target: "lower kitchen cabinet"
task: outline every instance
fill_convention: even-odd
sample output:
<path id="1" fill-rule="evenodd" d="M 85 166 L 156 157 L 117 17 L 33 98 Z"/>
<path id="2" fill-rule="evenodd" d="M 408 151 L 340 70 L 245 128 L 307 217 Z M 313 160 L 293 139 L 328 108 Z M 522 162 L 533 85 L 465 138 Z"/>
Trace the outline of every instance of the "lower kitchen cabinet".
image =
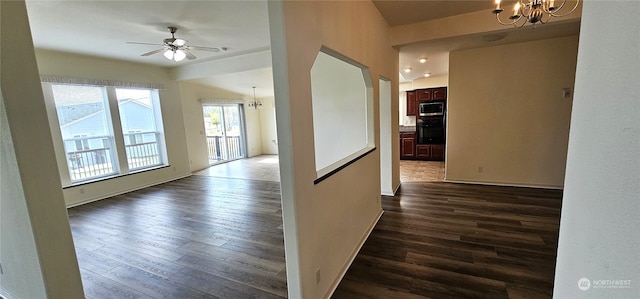
<path id="1" fill-rule="evenodd" d="M 416 134 L 413 132 L 400 132 L 400 159 L 405 160 L 417 160 L 440 161 L 444 161 L 445 151 L 445 144 L 416 144 Z"/>
<path id="2" fill-rule="evenodd" d="M 416 158 L 421 160 L 438 161 L 444 161 L 444 144 L 417 144 L 415 152 L 416 152 Z"/>
<path id="3" fill-rule="evenodd" d="M 431 146 L 431 154 L 430 159 L 436 161 L 444 161 L 445 155 L 445 145 L 443 144 L 434 144 L 432 145 Z"/>
<path id="4" fill-rule="evenodd" d="M 415 157 L 415 133 L 400 133 L 400 158 L 403 159 L 414 159 Z"/>

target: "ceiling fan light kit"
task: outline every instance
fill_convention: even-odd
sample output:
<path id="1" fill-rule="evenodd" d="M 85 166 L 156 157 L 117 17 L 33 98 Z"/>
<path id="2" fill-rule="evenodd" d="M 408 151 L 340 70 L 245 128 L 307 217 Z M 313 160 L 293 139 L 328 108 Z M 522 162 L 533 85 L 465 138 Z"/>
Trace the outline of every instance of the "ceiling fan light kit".
<path id="1" fill-rule="evenodd" d="M 162 44 L 158 44 L 138 42 L 126 42 L 130 44 L 155 45 L 163 47 L 140 55 L 143 56 L 148 56 L 162 52 L 164 57 L 170 60 L 177 62 L 184 60 L 186 57 L 189 61 L 198 58 L 189 51 L 195 50 L 198 51 L 225 52 L 229 49 L 225 47 L 213 47 L 191 46 L 187 45 L 187 40 L 175 38 L 175 34 L 179 28 L 171 26 L 167 28 L 172 37 L 164 39 Z"/>
<path id="2" fill-rule="evenodd" d="M 170 50 L 166 50 L 163 55 L 168 59 L 171 60 L 178 62 L 183 60 L 187 56 L 185 52 L 182 50 L 174 50 L 168 49 Z"/>
<path id="3" fill-rule="evenodd" d="M 559 13 L 565 6 L 568 0 L 562 0 L 561 5 L 556 5 L 556 0 L 518 0 L 514 6 L 512 15 L 508 17 L 510 21 L 505 22 L 500 19 L 500 14 L 505 10 L 500 7 L 501 0 L 495 0 L 496 8 L 491 11 L 495 14 L 497 19 L 500 24 L 509 26 L 512 25 L 517 28 L 521 28 L 528 23 L 532 23 L 535 29 L 537 23 L 545 24 L 549 21 L 551 17 L 564 17 L 574 12 L 577 8 L 581 0 L 576 0 L 572 9 L 564 13 Z"/>

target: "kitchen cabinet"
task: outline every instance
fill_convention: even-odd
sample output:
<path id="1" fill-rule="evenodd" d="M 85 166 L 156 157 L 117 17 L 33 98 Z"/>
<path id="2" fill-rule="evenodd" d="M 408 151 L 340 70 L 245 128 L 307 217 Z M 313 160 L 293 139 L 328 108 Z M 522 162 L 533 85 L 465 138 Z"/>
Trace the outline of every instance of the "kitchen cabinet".
<path id="1" fill-rule="evenodd" d="M 414 91 L 408 91 L 406 97 L 406 115 L 409 116 L 415 116 L 416 114 L 417 105 L 416 96 L 416 92 Z"/>
<path id="2" fill-rule="evenodd" d="M 403 159 L 411 159 L 415 158 L 415 133 L 407 133 L 404 132 L 400 133 L 400 158 Z"/>
<path id="3" fill-rule="evenodd" d="M 434 161 L 444 161 L 445 155 L 445 145 L 443 144 L 434 144 L 432 145 L 431 146 L 431 154 L 430 159 Z"/>
<path id="4" fill-rule="evenodd" d="M 421 159 L 425 159 L 425 160 L 429 158 L 431 154 L 431 146 L 426 144 L 418 144 L 420 145 L 416 145 L 416 157 Z"/>
<path id="5" fill-rule="evenodd" d="M 444 144 L 417 144 L 415 152 L 416 154 L 416 158 L 421 160 L 438 161 L 444 161 Z"/>
<path id="6" fill-rule="evenodd" d="M 436 88 L 419 89 L 415 90 L 406 92 L 406 116 L 416 116 L 418 111 L 419 102 L 436 100 L 441 101 L 446 101 L 447 97 L 447 87 L 440 87 Z"/>
<path id="7" fill-rule="evenodd" d="M 439 88 L 433 88 L 432 90 L 431 99 L 434 100 L 446 100 L 447 96 L 447 88 L 445 87 L 441 87 Z"/>
<path id="8" fill-rule="evenodd" d="M 432 90 L 430 89 L 418 89 L 420 90 L 416 90 L 416 96 L 418 101 L 427 101 L 432 99 Z"/>

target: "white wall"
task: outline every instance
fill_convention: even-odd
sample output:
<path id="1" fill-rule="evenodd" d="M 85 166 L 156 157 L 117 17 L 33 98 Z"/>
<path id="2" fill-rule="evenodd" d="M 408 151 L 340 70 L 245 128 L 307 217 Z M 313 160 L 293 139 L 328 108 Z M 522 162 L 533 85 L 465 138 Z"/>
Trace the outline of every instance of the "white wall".
<path id="1" fill-rule="evenodd" d="M 276 127 L 275 108 L 275 104 L 274 97 L 267 97 L 263 98 L 258 98 L 263 103 L 263 107 L 260 111 L 260 123 L 262 139 L 262 154 L 278 155 L 277 136 Z"/>
<path id="2" fill-rule="evenodd" d="M 640 84 L 640 37 L 638 33 L 640 8 L 640 1 L 588 1 L 584 3 L 576 76 L 575 95 L 571 123 L 557 260 L 554 287 L 554 298 L 640 298 Z M 626 288 L 612 288 L 600 283 L 604 280 L 616 281 Z M 583 278 L 590 283 L 590 288 L 584 291 L 578 288 L 578 281 Z"/>
<path id="3" fill-rule="evenodd" d="M 572 98 L 562 98 L 564 87 L 573 88 L 574 82 L 578 36 L 560 38 L 451 52 L 449 74 L 446 161 L 446 180 L 479 183 L 561 188 L 563 184 Z M 519 67 L 525 63 L 526 71 Z"/>
<path id="4" fill-rule="evenodd" d="M 141 64 L 45 50 L 36 50 L 36 57 L 40 74 L 79 78 L 98 79 L 165 84 L 165 89 L 159 91 L 161 107 L 168 158 L 170 166 L 156 170 L 101 181 L 64 189 L 66 205 L 75 205 L 85 202 L 108 197 L 133 190 L 190 175 L 181 102 L 177 83 L 171 81 L 168 69 Z M 60 165 L 60 171 L 66 171 L 66 165 Z"/>
<path id="5" fill-rule="evenodd" d="M 17 298 L 84 298 L 83 290 L 65 205 L 48 123 L 46 110 L 39 78 L 26 10 L 24 1 L 0 1 L 0 107 L 0 260 L 3 272 L 0 276 L 0 294 L 7 295 Z"/>
<path id="6" fill-rule="evenodd" d="M 279 144 L 283 214 L 289 298 L 325 298 L 330 296 L 381 214 L 380 195 L 380 158 L 377 150 L 359 160 L 319 183 L 315 185 L 316 172 L 313 160 L 314 155 L 310 71 L 319 50 L 324 46 L 369 67 L 373 80 L 374 108 L 373 112 L 376 144 L 380 142 L 379 137 L 378 77 L 392 78 L 392 93 L 397 95 L 398 52 L 390 46 L 388 27 L 373 3 L 366 1 L 269 1 L 269 12 Z M 392 155 L 399 158 L 397 142 L 392 149 Z M 395 100 L 389 113 L 397 115 Z"/>
<path id="7" fill-rule="evenodd" d="M 247 146 L 248 148 L 247 153 L 248 157 L 252 157 L 260 155 L 263 153 L 263 139 L 262 134 L 261 119 L 262 109 L 254 109 L 249 107 L 245 103 L 244 107 L 245 115 L 245 121 L 247 136 Z M 250 99 L 246 98 L 247 102 L 253 100 L 252 96 Z"/>
<path id="8" fill-rule="evenodd" d="M 380 135 L 380 142 L 379 146 L 380 150 L 381 192 L 382 195 L 393 196 L 398 187 L 400 182 L 396 182 L 393 180 L 395 171 L 399 172 L 399 169 L 393 169 L 393 145 L 398 142 L 398 138 L 393 138 L 394 134 L 392 133 L 394 129 L 392 117 L 392 97 L 391 82 L 381 78 L 379 81 L 379 101 Z"/>

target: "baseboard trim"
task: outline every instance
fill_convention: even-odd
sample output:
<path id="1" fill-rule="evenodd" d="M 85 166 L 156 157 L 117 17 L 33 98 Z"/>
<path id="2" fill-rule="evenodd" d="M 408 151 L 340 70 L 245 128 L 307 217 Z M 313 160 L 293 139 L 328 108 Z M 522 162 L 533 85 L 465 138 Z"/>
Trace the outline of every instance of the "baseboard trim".
<path id="1" fill-rule="evenodd" d="M 369 237 L 384 212 L 385 211 L 381 210 L 380 211 L 377 217 L 370 226 L 367 232 L 360 241 L 360 243 L 357 247 L 352 253 L 348 261 L 338 277 L 334 281 L 326 296 L 322 298 L 331 298 L 333 294 L 346 274 L 351 265 L 364 244 Z"/>
<path id="2" fill-rule="evenodd" d="M 394 189 L 392 192 L 393 193 L 385 192 L 381 192 L 381 195 L 388 196 L 395 196 L 395 195 L 400 187 L 401 183 L 399 183 Z"/>
<path id="3" fill-rule="evenodd" d="M 152 183 L 143 185 L 128 189 L 119 191 L 105 195 L 94 198 L 88 199 L 74 203 L 68 204 L 66 206 L 67 209 L 86 204 L 109 198 L 115 196 L 131 192 L 150 187 L 181 179 L 192 176 L 192 173 L 187 175 L 181 176 L 168 179 L 159 181 Z"/>
<path id="4" fill-rule="evenodd" d="M 500 186 L 513 187 L 538 188 L 542 189 L 563 190 L 565 188 L 562 186 L 540 185 L 530 184 L 503 183 L 492 182 L 472 181 L 458 180 L 454 180 L 444 179 L 444 182 L 451 183 L 471 184 L 480 185 Z"/>

